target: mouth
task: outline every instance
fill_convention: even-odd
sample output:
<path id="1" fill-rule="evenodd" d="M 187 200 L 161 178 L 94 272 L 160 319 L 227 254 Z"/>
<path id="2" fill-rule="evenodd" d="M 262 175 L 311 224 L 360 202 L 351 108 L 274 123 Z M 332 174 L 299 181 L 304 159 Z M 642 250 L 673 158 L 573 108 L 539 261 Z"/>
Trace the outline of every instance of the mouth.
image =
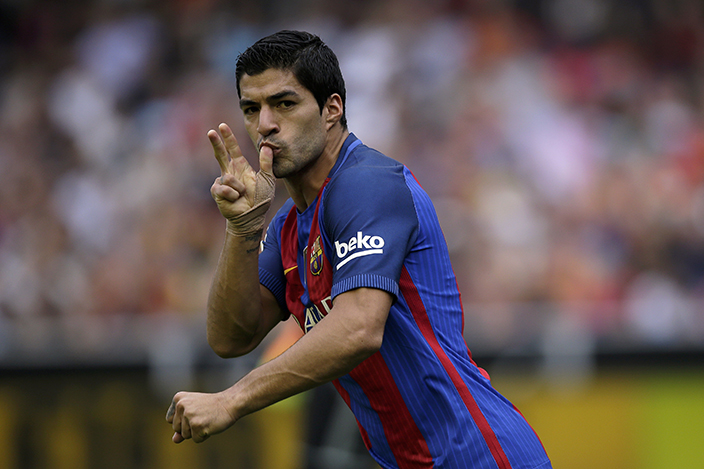
<path id="1" fill-rule="evenodd" d="M 261 152 L 262 147 L 266 146 L 267 147 L 271 148 L 272 152 L 275 152 L 279 150 L 278 146 L 270 142 L 266 141 L 263 141 L 258 144 L 258 151 Z"/>

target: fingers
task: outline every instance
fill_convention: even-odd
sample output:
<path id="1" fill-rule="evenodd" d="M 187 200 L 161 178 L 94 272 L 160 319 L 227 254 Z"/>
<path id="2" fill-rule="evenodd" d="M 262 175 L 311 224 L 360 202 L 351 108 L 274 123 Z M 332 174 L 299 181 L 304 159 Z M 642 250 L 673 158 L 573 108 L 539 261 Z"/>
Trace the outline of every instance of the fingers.
<path id="1" fill-rule="evenodd" d="M 229 157 L 228 152 L 223 141 L 217 131 L 211 129 L 207 134 L 208 137 L 213 148 L 215 157 L 220 167 L 221 171 L 221 175 L 227 174 L 229 171 Z"/>
<path id="2" fill-rule="evenodd" d="M 224 142 L 224 146 L 229 154 L 232 160 L 237 160 L 243 156 L 240 148 L 236 138 L 235 138 L 234 134 L 227 124 L 222 123 L 218 127 L 221 135 Z"/>
<path id="3" fill-rule="evenodd" d="M 243 154 L 235 135 L 227 124 L 221 123 L 218 127 L 218 131 L 212 129 L 208 131 L 207 135 L 213 148 L 216 159 L 220 167 L 222 176 L 229 174 L 239 175 L 250 168 L 249 164 Z M 266 146 L 262 146 L 259 153 L 260 170 L 267 173 L 272 174 L 273 156 L 273 152 L 271 148 Z"/>
<path id="4" fill-rule="evenodd" d="M 233 203 L 246 191 L 244 183 L 232 176 L 227 174 L 216 179 L 211 187 L 211 194 L 215 200 L 223 199 Z"/>
<path id="5" fill-rule="evenodd" d="M 236 138 L 229 126 L 222 122 L 218 127 L 219 132 L 212 129 L 208 131 L 207 135 L 213 148 L 216 159 L 220 167 L 222 175 L 228 174 L 232 174 L 231 161 L 241 164 L 246 162 Z"/>
<path id="6" fill-rule="evenodd" d="M 187 438 L 184 434 L 184 426 L 190 436 L 190 427 L 184 415 L 184 406 L 180 402 L 182 397 L 182 393 L 177 393 L 174 397 L 167 411 L 166 418 L 167 422 L 172 424 L 172 427 L 175 432 L 172 439 L 175 443 L 179 443 Z"/>
<path id="7" fill-rule="evenodd" d="M 172 437 L 172 441 L 177 444 L 178 444 L 188 439 L 192 439 L 196 443 L 200 443 L 206 440 L 210 436 L 205 430 L 196 431 L 190 427 L 190 422 L 184 418 L 181 432 L 175 431 Z"/>
<path id="8" fill-rule="evenodd" d="M 174 397 L 167 411 L 166 418 L 167 422 L 171 423 L 174 433 L 172 437 L 172 441 L 177 444 L 192 438 L 194 442 L 199 443 L 205 440 L 210 436 L 208 430 L 201 424 L 197 424 L 193 426 L 191 420 L 195 416 L 191 415 L 186 415 L 185 404 L 188 402 L 187 393 L 177 393 Z M 194 414 L 191 410 L 190 414 Z"/>
<path id="9" fill-rule="evenodd" d="M 167 423 L 172 423 L 174 418 L 175 410 L 176 405 L 174 400 L 173 399 L 167 411 L 166 418 Z"/>
<path id="10" fill-rule="evenodd" d="M 182 439 L 189 439 L 192 437 L 192 433 L 189 419 L 188 418 L 184 416 L 182 419 L 181 425 L 181 429 L 176 433 L 179 433 Z"/>

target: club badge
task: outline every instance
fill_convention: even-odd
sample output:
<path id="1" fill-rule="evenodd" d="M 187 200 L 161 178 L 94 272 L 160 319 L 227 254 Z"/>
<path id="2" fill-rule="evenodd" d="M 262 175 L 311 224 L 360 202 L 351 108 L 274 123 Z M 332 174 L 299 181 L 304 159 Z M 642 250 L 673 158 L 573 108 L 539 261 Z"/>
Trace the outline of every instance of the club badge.
<path id="1" fill-rule="evenodd" d="M 311 247 L 310 252 L 310 269 L 312 274 L 317 276 L 322 272 L 323 266 L 323 262 L 324 258 L 322 249 L 321 244 L 321 239 L 318 235 Z"/>

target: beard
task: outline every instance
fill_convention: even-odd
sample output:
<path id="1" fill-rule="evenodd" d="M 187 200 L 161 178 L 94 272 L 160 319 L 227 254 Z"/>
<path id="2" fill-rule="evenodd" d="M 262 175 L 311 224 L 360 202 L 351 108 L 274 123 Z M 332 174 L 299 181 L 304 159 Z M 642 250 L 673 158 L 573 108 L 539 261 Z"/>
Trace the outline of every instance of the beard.
<path id="1" fill-rule="evenodd" d="M 324 148 L 324 140 L 315 145 L 316 142 L 309 141 L 302 147 L 296 146 L 292 147 L 285 144 L 278 146 L 273 158 L 272 168 L 273 174 L 278 178 L 285 178 L 293 176 L 304 171 L 318 160 L 322 153 Z"/>
<path id="2" fill-rule="evenodd" d="M 272 170 L 275 177 L 278 178 L 285 178 L 289 176 L 295 172 L 295 170 L 292 166 L 289 161 L 284 161 L 281 159 L 277 159 L 275 158 L 273 162 Z"/>

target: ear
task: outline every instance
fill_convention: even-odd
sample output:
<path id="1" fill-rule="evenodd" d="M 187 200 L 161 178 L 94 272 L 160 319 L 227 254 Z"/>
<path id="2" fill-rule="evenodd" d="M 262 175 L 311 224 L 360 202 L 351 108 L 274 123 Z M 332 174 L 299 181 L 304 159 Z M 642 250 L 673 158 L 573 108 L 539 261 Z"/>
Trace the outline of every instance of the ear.
<path id="1" fill-rule="evenodd" d="M 328 99 L 323 109 L 323 117 L 325 120 L 328 131 L 331 128 L 342 118 L 344 111 L 342 100 L 339 94 L 333 93 Z"/>

